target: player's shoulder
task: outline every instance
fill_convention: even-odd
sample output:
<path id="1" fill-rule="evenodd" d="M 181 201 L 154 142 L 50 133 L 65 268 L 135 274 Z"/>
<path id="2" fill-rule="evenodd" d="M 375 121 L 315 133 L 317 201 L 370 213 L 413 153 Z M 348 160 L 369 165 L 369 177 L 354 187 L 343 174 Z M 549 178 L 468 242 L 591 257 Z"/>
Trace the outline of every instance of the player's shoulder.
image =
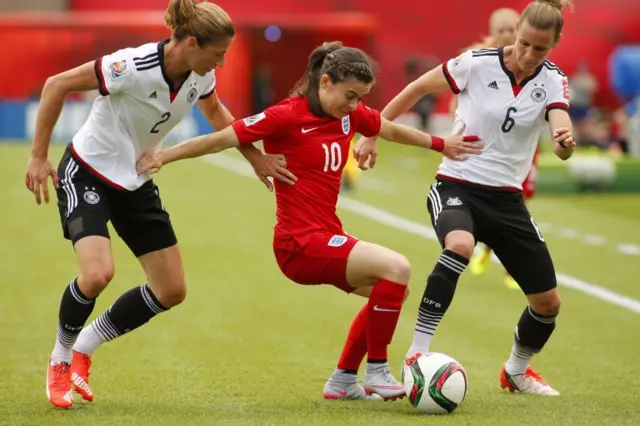
<path id="1" fill-rule="evenodd" d="M 121 49 L 105 56 L 104 59 L 108 61 L 108 66 L 112 73 L 123 76 L 127 74 L 138 74 L 142 72 L 147 71 L 160 66 L 160 59 L 157 43 L 149 43 L 136 47 L 129 47 Z"/>
<path id="2" fill-rule="evenodd" d="M 561 81 L 566 79 L 567 77 L 566 75 L 560 67 L 554 63 L 548 60 L 545 60 L 542 66 L 542 70 L 544 73 L 546 78 L 553 80 Z"/>

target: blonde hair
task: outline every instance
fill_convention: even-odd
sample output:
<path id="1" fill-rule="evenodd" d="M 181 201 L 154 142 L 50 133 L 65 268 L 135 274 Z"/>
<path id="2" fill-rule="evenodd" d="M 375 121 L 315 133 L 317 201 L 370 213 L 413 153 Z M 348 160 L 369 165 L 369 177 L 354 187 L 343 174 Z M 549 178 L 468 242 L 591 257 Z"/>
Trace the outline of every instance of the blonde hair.
<path id="1" fill-rule="evenodd" d="M 573 9 L 573 5 L 571 0 L 537 0 L 528 4 L 522 13 L 521 22 L 525 21 L 534 28 L 541 30 L 553 29 L 555 33 L 555 41 L 559 39 L 564 24 L 563 13 L 563 9 L 568 8 Z"/>
<path id="2" fill-rule="evenodd" d="M 165 24 L 173 33 L 173 37 L 179 41 L 191 36 L 195 37 L 199 45 L 201 46 L 213 43 L 223 38 L 233 37 L 235 34 L 235 28 L 228 14 L 220 7 L 213 3 L 203 1 L 198 3 L 194 0 L 170 0 L 165 16 Z"/>
<path id="3" fill-rule="evenodd" d="M 483 38 L 480 42 L 477 42 L 461 50 L 462 53 L 470 49 L 476 50 L 477 49 L 489 48 L 498 47 L 498 42 L 492 35 L 488 35 Z M 489 23 L 490 31 L 493 32 L 493 27 L 495 22 L 498 18 L 507 14 L 514 16 L 517 20 L 520 15 L 516 10 L 509 8 L 499 8 L 492 12 L 489 19 Z"/>

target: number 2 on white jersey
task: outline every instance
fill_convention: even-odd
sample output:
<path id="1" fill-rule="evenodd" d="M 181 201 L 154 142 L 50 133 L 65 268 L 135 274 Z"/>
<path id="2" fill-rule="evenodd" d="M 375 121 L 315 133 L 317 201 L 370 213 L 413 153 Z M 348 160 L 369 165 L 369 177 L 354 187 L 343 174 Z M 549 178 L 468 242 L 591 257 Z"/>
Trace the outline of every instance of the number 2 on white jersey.
<path id="1" fill-rule="evenodd" d="M 323 143 L 322 146 L 325 153 L 325 157 L 324 172 L 328 172 L 330 168 L 334 172 L 339 170 L 342 163 L 342 158 L 341 147 L 337 142 L 333 142 L 330 147 Z"/>

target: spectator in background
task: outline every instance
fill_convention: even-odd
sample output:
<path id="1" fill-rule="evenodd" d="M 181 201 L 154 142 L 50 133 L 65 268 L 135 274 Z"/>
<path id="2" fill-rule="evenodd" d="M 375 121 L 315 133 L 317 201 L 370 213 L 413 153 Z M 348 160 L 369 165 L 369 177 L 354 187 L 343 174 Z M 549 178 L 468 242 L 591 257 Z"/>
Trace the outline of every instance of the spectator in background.
<path id="1" fill-rule="evenodd" d="M 419 118 L 419 129 L 426 132 L 429 127 L 429 122 L 437 101 L 437 95 L 431 94 L 427 94 L 416 103 L 413 109 Z M 405 66 L 405 75 L 409 83 L 412 82 L 418 78 L 428 70 L 436 66 L 440 61 L 432 57 L 428 57 L 425 61 L 418 58 L 411 58 L 406 61 Z"/>
<path id="2" fill-rule="evenodd" d="M 629 155 L 634 156 L 640 156 L 640 45 L 634 45 L 632 46 L 622 46 L 616 49 L 610 57 L 609 68 L 610 82 L 617 95 L 625 102 L 624 113 L 618 116 L 618 122 L 625 126 L 626 143 Z"/>
<path id="3" fill-rule="evenodd" d="M 589 123 L 587 121 L 592 105 L 593 96 L 598 87 L 597 79 L 588 71 L 588 65 L 586 61 L 581 61 L 578 66 L 577 72 L 572 77 L 570 81 L 570 99 L 571 105 L 569 113 L 580 137 L 589 137 L 588 132 Z"/>

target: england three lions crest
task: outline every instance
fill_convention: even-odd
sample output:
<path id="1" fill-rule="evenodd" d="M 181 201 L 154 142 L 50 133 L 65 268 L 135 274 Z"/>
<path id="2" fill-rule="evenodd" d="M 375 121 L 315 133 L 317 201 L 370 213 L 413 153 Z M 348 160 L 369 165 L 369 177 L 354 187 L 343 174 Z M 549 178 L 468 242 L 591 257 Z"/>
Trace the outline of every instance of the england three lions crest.
<path id="1" fill-rule="evenodd" d="M 342 118 L 342 130 L 345 135 L 348 135 L 350 132 L 350 117 L 351 116 L 347 115 L 346 116 Z"/>

